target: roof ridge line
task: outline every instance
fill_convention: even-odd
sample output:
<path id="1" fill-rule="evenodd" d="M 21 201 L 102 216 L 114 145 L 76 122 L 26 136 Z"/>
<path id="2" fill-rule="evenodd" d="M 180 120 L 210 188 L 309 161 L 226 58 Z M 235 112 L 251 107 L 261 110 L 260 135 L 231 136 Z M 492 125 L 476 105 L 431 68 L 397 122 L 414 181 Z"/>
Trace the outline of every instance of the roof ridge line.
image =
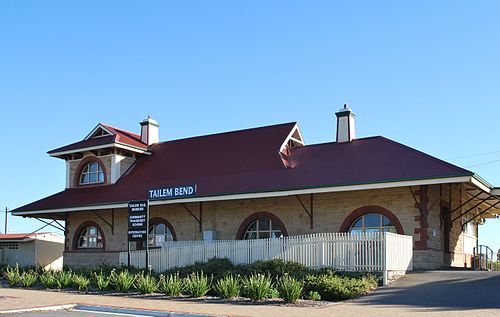
<path id="1" fill-rule="evenodd" d="M 198 138 L 223 135 L 228 134 L 237 133 L 254 130 L 276 127 L 280 126 L 291 125 L 291 124 L 295 125 L 299 122 L 295 121 L 294 121 L 289 122 L 262 126 L 257 127 L 249 128 L 242 129 L 229 131 L 219 132 L 209 134 L 194 136 L 181 138 L 170 140 L 163 141 L 153 144 L 155 145 L 164 143 L 180 141 Z"/>
<path id="2" fill-rule="evenodd" d="M 369 137 L 356 138 L 349 142 L 340 142 L 340 143 L 335 141 L 318 143 L 311 144 L 307 144 L 302 147 L 298 147 L 294 149 L 297 149 L 309 147 L 326 145 L 331 144 L 331 145 L 336 144 L 340 145 L 343 144 L 349 144 L 356 141 L 362 141 L 370 139 L 379 138 L 384 138 L 381 136 L 367 136 Z"/>
<path id="3" fill-rule="evenodd" d="M 103 125 L 103 126 L 111 128 L 119 131 L 123 133 L 123 132 L 131 134 L 140 138 L 140 134 L 138 134 L 134 132 L 117 127 L 107 124 L 100 122 L 99 121 L 99 125 Z"/>

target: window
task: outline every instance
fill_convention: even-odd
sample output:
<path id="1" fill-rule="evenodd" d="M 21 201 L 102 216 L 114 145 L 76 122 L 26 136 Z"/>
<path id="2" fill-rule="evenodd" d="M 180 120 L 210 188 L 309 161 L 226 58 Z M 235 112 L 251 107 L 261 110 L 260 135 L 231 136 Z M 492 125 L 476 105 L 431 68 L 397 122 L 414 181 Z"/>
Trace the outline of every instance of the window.
<path id="1" fill-rule="evenodd" d="M 79 237 L 77 248 L 103 248 L 103 241 L 102 236 L 100 232 L 96 226 L 88 226 L 83 229 Z"/>
<path id="2" fill-rule="evenodd" d="M 101 165 L 97 162 L 89 162 L 83 169 L 80 176 L 80 185 L 89 184 L 103 183 L 104 181 L 104 174 Z"/>
<path id="3" fill-rule="evenodd" d="M 279 222 L 270 218 L 261 218 L 251 222 L 249 226 L 247 227 L 243 237 L 243 239 L 256 239 L 275 238 L 283 236 L 281 226 Z"/>
<path id="4" fill-rule="evenodd" d="M 7 249 L 14 250 L 19 248 L 18 242 L 0 242 L 0 249 Z"/>
<path id="5" fill-rule="evenodd" d="M 463 227 L 462 230 L 464 234 L 471 236 L 475 236 L 475 230 L 473 221 L 468 221 L 470 220 L 466 217 L 463 217 L 462 220 L 463 225 L 461 226 Z"/>
<path id="6" fill-rule="evenodd" d="M 384 232 L 388 232 L 397 233 L 396 225 L 387 217 L 381 214 L 375 213 L 366 213 L 356 219 L 350 227 L 349 232 L 354 233 L 377 232 L 383 231 Z"/>
<path id="7" fill-rule="evenodd" d="M 149 229 L 148 240 L 149 246 L 156 247 L 162 247 L 166 246 L 166 242 L 173 241 L 175 240 L 174 236 L 171 229 L 170 230 L 169 226 L 163 223 L 158 223 L 150 226 Z"/>

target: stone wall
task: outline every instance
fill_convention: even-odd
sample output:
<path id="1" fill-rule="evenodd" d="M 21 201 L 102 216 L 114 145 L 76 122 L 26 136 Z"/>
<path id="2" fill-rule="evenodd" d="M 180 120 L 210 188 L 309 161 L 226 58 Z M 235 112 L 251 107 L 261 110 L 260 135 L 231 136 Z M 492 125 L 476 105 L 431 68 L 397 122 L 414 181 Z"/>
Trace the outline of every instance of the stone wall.
<path id="1" fill-rule="evenodd" d="M 313 198 L 314 216 L 314 224 L 311 230 L 309 217 L 296 196 L 208 202 L 202 204 L 202 228 L 190 213 L 180 204 L 170 204 L 150 206 L 150 218 L 160 217 L 169 222 L 173 228 L 178 240 L 198 240 L 202 238 L 202 231 L 214 231 L 216 240 L 235 239 L 240 227 L 247 217 L 259 212 L 271 213 L 281 220 L 289 235 L 295 235 L 324 232 L 338 232 L 346 218 L 354 211 L 365 206 L 379 206 L 388 210 L 394 214 L 402 225 L 404 234 L 413 236 L 416 245 L 425 246 L 414 249 L 414 265 L 415 269 L 429 269 L 441 267 L 444 263 L 442 228 L 440 213 L 440 206 L 443 199 L 443 188 L 437 185 L 427 188 L 427 228 L 422 229 L 420 218 L 421 214 L 409 187 L 315 194 Z M 114 209 L 114 218 L 112 210 L 96 211 L 110 223 L 115 223 L 113 228 L 91 212 L 77 212 L 68 214 L 67 237 L 67 258 L 80 257 L 80 253 L 73 248 L 77 228 L 86 221 L 93 220 L 101 229 L 105 239 L 105 247 L 103 251 L 112 252 L 127 250 L 127 209 Z M 117 256 L 106 257 L 100 253 L 96 256 L 87 254 L 86 261 L 94 265 L 104 261 L 118 260 Z M 189 203 L 185 205 L 196 217 L 200 218 L 200 203 Z M 301 200 L 308 209 L 310 205 L 310 195 L 301 195 Z M 417 201 L 420 197 L 419 187 L 414 187 Z M 66 263 L 77 263 L 72 259 L 68 259 Z M 449 239 L 457 239 L 453 234 Z"/>

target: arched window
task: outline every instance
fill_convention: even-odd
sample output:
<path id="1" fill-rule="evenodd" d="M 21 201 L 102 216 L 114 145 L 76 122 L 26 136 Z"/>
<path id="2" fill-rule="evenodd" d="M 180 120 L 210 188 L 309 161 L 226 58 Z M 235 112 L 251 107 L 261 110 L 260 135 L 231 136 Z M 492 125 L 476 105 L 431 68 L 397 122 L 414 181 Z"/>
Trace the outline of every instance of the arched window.
<path id="1" fill-rule="evenodd" d="M 103 240 L 102 235 L 99 230 L 97 226 L 90 225 L 90 226 L 85 227 L 81 232 L 78 239 L 77 247 L 80 248 L 103 248 Z"/>
<path id="2" fill-rule="evenodd" d="M 276 238 L 284 236 L 288 236 L 286 230 L 282 222 L 277 217 L 272 214 L 268 213 L 257 213 L 249 217 L 243 222 L 238 231 L 237 238 L 240 239 L 255 239 Z"/>
<path id="3" fill-rule="evenodd" d="M 389 218 L 381 214 L 375 213 L 367 213 L 357 218 L 351 226 L 349 232 L 353 233 L 376 232 L 388 232 L 397 233 L 396 227 Z"/>
<path id="4" fill-rule="evenodd" d="M 404 234 L 403 228 L 397 217 L 389 210 L 380 206 L 374 205 L 367 205 L 369 206 L 364 206 L 355 210 L 349 214 L 341 225 L 340 232 L 362 233 L 363 232 L 379 232 L 379 231 L 396 233 L 400 234 Z"/>
<path id="5" fill-rule="evenodd" d="M 80 174 L 80 180 L 79 185 L 92 184 L 103 183 L 104 181 L 104 174 L 103 170 L 101 166 L 98 162 L 94 161 L 91 161 L 83 168 Z"/>
<path id="6" fill-rule="evenodd" d="M 148 231 L 148 243 L 150 247 L 165 247 L 168 242 L 177 240 L 175 232 L 172 226 L 169 222 L 162 218 L 157 217 L 149 220 L 151 224 Z M 142 243 L 140 247 L 144 248 L 146 243 Z"/>

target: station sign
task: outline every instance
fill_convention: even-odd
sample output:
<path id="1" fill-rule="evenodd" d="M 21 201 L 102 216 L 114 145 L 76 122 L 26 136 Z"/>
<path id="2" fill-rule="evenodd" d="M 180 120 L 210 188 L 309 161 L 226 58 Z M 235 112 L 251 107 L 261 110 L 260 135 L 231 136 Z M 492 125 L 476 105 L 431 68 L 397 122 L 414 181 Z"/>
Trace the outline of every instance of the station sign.
<path id="1" fill-rule="evenodd" d="M 169 187 L 150 189 L 148 192 L 148 200 L 156 200 L 169 199 L 187 197 L 195 195 L 197 190 L 197 185 L 186 185 L 184 186 L 179 186 Z"/>
<path id="2" fill-rule="evenodd" d="M 138 201 L 129 201 L 128 206 L 128 241 L 143 241 L 147 240 L 148 230 L 149 215 L 148 214 L 149 209 L 147 200 L 142 200 Z"/>

